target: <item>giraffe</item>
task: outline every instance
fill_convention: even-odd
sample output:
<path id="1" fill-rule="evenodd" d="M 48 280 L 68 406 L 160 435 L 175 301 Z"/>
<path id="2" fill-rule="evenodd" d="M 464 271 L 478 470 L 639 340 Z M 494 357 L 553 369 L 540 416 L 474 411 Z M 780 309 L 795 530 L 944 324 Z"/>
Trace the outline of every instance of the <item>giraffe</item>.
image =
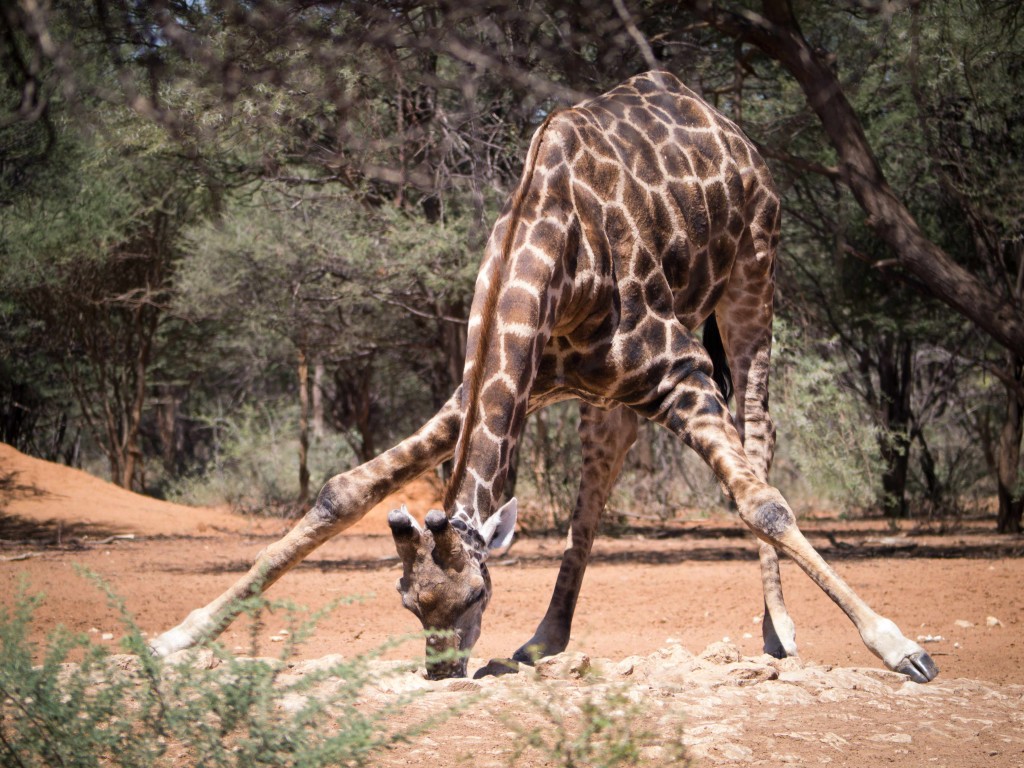
<path id="1" fill-rule="evenodd" d="M 492 230 L 478 277 L 471 311 L 461 398 L 462 416 L 454 467 L 441 510 L 429 513 L 424 531 L 404 509 L 388 517 L 404 570 L 397 586 L 404 604 L 430 630 L 451 630 L 428 641 L 428 676 L 464 675 L 467 655 L 477 640 L 491 587 L 485 563 L 487 549 L 507 546 L 515 525 L 516 500 L 497 508 L 513 451 L 530 407 L 575 397 L 595 408 L 622 408 L 674 432 L 709 465 L 735 502 L 741 518 L 760 540 L 766 603 L 765 633 L 774 621 L 771 602 L 780 598 L 776 549 L 786 553 L 846 612 L 869 649 L 889 667 L 924 683 L 939 672 L 928 654 L 860 599 L 808 543 L 784 497 L 766 481 L 774 447 L 774 429 L 767 407 L 775 265 L 781 206 L 767 167 L 742 132 L 667 72 L 641 74 L 603 95 L 549 116 L 533 136 L 522 178 Z M 516 652 L 521 659 L 562 645 L 558 630 L 568 625 L 590 541 L 567 551 L 549 610 L 532 641 Z M 714 382 L 714 366 L 692 330 L 714 314 L 737 392 L 735 422 Z M 578 525 L 582 539 L 593 535 L 593 520 Z M 431 663 L 429 650 L 456 652 Z"/>
<path id="2" fill-rule="evenodd" d="M 804 541 L 779 493 L 765 484 L 775 440 L 767 408 L 767 376 L 779 202 L 763 164 L 739 130 L 666 73 L 647 73 L 594 100 L 551 117 L 535 135 L 522 181 L 492 231 L 471 314 L 465 383 L 421 430 L 379 457 L 327 481 L 310 511 L 286 536 L 260 553 L 251 569 L 227 591 L 151 642 L 153 652 L 165 655 L 218 635 L 237 614 L 236 600 L 268 587 L 325 540 L 353 524 L 384 496 L 460 450 L 445 512 L 428 513 L 425 531 L 402 509 L 388 517 L 404 571 L 397 585 L 404 604 L 430 628 L 451 628 L 457 649 L 470 649 L 492 590 L 484 561 L 488 547 L 507 545 L 514 525 L 515 501 L 491 515 L 524 414 L 561 399 L 580 398 L 583 471 L 570 537 L 549 607 L 534 636 L 514 654 L 523 661 L 564 649 L 597 522 L 642 416 L 672 429 L 704 457 L 736 500 L 742 516 L 758 537 L 766 606 L 763 628 L 765 650 L 778 656 L 796 655 L 795 632 L 782 600 L 776 546 L 791 555 L 852 618 L 866 644 L 890 666 L 923 683 L 938 674 L 929 656 L 860 600 Z M 737 392 L 735 426 L 711 383 L 709 359 L 689 332 L 714 312 Z M 427 665 L 431 677 L 465 674 L 465 657 Z M 492 340 L 494 315 L 501 333 Z M 447 643 L 434 637 L 435 651 Z"/>

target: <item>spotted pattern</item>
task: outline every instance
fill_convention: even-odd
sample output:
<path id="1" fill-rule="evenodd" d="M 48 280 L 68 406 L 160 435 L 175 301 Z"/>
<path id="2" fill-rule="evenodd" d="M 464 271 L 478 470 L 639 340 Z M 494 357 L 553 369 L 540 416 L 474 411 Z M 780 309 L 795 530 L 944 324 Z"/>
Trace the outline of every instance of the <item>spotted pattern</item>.
<path id="1" fill-rule="evenodd" d="M 463 392 L 474 375 L 481 378 L 478 398 L 464 407 L 477 410 L 473 429 L 461 439 L 457 454 L 465 453 L 466 472 L 452 495 L 472 517 L 487 518 L 501 494 L 513 449 L 528 411 L 538 404 L 573 396 L 597 405 L 619 403 L 673 431 L 701 454 L 738 500 L 762 492 L 773 452 L 774 432 L 768 413 L 768 385 L 775 255 L 778 242 L 780 206 L 768 169 L 741 131 L 668 73 L 646 73 L 601 96 L 554 115 L 534 140 L 529 182 L 517 209 L 510 204 L 494 227 L 480 271 L 470 324 Z M 712 361 L 691 331 L 715 312 L 738 392 L 735 424 L 711 379 Z M 495 311 L 484 315 L 487 294 L 497 280 Z M 485 329 L 489 343 L 479 348 Z"/>

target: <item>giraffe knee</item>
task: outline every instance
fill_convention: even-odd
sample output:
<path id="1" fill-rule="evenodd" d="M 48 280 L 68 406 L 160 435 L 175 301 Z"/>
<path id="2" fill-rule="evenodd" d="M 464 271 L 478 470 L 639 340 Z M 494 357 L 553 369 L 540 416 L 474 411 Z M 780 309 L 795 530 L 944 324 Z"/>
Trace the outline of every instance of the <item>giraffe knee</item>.
<path id="1" fill-rule="evenodd" d="M 329 479 L 321 488 L 316 502 L 306 515 L 306 521 L 315 527 L 336 526 L 347 527 L 361 518 L 368 507 L 365 501 L 365 489 L 344 474 L 339 474 Z M 364 491 L 362 499 L 359 491 Z"/>
<path id="2" fill-rule="evenodd" d="M 791 528 L 795 526 L 795 516 L 786 504 L 775 500 L 770 500 L 759 505 L 749 517 L 747 522 L 755 532 L 773 541 L 778 541 Z"/>

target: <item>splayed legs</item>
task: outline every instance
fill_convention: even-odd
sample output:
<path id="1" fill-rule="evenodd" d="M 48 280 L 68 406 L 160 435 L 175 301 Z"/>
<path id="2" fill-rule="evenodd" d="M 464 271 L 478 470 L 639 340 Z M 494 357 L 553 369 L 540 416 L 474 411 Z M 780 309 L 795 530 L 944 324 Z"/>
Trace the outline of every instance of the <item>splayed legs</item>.
<path id="1" fill-rule="evenodd" d="M 758 477 L 745 452 L 738 433 L 716 387 L 700 365 L 678 367 L 688 374 L 662 389 L 663 395 L 644 404 L 649 418 L 665 426 L 678 435 L 705 460 L 736 500 L 741 517 L 761 541 L 790 556 L 839 606 L 853 622 L 866 646 L 890 668 L 908 675 L 917 682 L 926 682 L 938 675 L 938 669 L 925 651 L 902 635 L 894 623 L 873 611 L 838 575 L 813 548 L 797 527 L 794 515 L 781 494 Z"/>
<path id="2" fill-rule="evenodd" d="M 435 467 L 452 454 L 461 420 L 459 403 L 461 390 L 457 390 L 441 410 L 416 433 L 380 456 L 348 472 L 335 476 L 324 485 L 315 504 L 287 535 L 260 552 L 250 570 L 226 591 L 207 605 L 191 612 L 181 624 L 156 637 L 150 644 L 154 653 L 164 656 L 218 636 L 237 615 L 239 600 L 261 593 L 322 543 L 361 519 L 375 504 L 416 477 Z"/>

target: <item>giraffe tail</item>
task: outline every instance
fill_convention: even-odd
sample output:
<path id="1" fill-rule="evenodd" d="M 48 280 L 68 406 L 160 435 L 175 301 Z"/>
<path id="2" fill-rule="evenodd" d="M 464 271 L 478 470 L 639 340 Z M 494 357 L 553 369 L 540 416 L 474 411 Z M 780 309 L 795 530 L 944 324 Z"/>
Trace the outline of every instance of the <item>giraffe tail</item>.
<path id="1" fill-rule="evenodd" d="M 715 315 L 711 314 L 704 323 L 703 336 L 703 345 L 710 356 L 713 364 L 713 379 L 718 387 L 725 401 L 728 402 L 733 390 L 730 370 L 725 352 L 724 345 Z"/>

